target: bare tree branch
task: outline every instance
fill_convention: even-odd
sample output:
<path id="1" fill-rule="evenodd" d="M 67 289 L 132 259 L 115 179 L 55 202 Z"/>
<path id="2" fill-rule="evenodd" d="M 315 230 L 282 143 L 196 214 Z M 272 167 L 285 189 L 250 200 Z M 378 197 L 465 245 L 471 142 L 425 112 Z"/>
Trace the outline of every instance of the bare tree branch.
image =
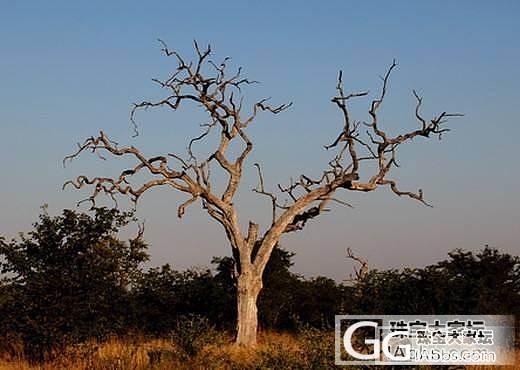
<path id="1" fill-rule="evenodd" d="M 108 153 L 114 156 L 130 156 L 137 160 L 137 164 L 132 168 L 122 171 L 118 177 L 114 178 L 80 176 L 65 183 L 64 188 L 71 185 L 78 189 L 88 186 L 94 188 L 88 200 L 94 205 L 99 194 L 105 194 L 114 199 L 117 194 L 129 196 L 134 203 L 148 190 L 153 187 L 166 185 L 189 195 L 189 199 L 178 206 L 177 215 L 182 218 L 188 206 L 200 199 L 208 214 L 223 226 L 235 249 L 244 246 L 244 254 L 247 255 L 258 237 L 258 232 L 253 230 L 246 240 L 240 230 L 233 200 L 242 177 L 243 165 L 253 148 L 253 143 L 245 131 L 261 110 L 277 114 L 290 107 L 291 103 L 274 106 L 269 105 L 267 97 L 253 104 L 249 113 L 243 111 L 241 86 L 257 83 L 242 76 L 242 69 L 238 68 L 235 72 L 228 73 L 230 58 L 225 58 L 219 65 L 210 60 L 212 50 L 209 45 L 203 49 L 194 40 L 195 60 L 189 62 L 177 52 L 170 49 L 164 41 L 159 40 L 164 56 L 174 58 L 177 62 L 177 69 L 166 79 L 153 79 L 153 81 L 168 92 L 166 97 L 153 101 L 144 100 L 133 105 L 130 116 L 136 135 L 138 126 L 136 119 L 138 111 L 157 108 L 179 109 L 186 102 L 193 102 L 202 107 L 208 114 L 210 123 L 201 125 L 204 129 L 202 133 L 188 141 L 186 157 L 175 153 L 170 153 L 166 156 L 146 157 L 134 146 L 122 147 L 110 139 L 101 131 L 99 136 L 88 138 L 83 144 L 79 144 L 76 152 L 64 158 L 64 164 L 74 159 L 85 151 L 90 151 L 104 158 L 103 153 Z M 212 130 L 218 130 L 220 140 L 209 156 L 202 158 L 198 157 L 193 148 L 194 144 L 204 141 Z M 222 169 L 229 177 L 224 191 L 219 194 L 213 192 L 210 179 L 212 163 Z M 130 185 L 129 178 L 145 170 L 155 177 L 139 186 Z M 232 142 L 242 143 L 242 148 L 237 156 L 233 157 L 227 152 Z M 207 70 L 215 72 L 206 75 Z"/>
<path id="2" fill-rule="evenodd" d="M 380 186 L 388 186 L 395 195 L 407 197 L 432 207 L 424 198 L 422 189 L 417 192 L 399 190 L 396 181 L 387 177 L 393 167 L 397 167 L 397 150 L 399 146 L 419 136 L 424 137 L 436 136 L 440 139 L 443 133 L 450 130 L 443 125 L 449 118 L 462 116 L 462 114 L 442 112 L 427 122 L 420 113 L 422 99 L 414 90 L 413 93 L 417 101 L 415 115 L 422 127 L 396 136 L 389 135 L 379 124 L 378 111 L 387 95 L 390 77 L 397 64 L 395 59 L 382 78 L 382 86 L 378 97 L 372 100 L 368 111 L 372 121 L 364 124 L 367 128 L 366 136 L 362 135 L 360 122 L 352 120 L 347 103 L 353 99 L 366 96 L 369 92 L 362 92 L 345 94 L 343 87 L 343 76 L 340 70 L 336 89 L 339 94 L 330 100 L 340 109 L 343 119 L 343 128 L 330 145 L 325 146 L 326 150 L 336 149 L 336 155 L 328 162 L 329 166 L 318 179 L 302 174 L 297 181 L 291 180 L 288 186 L 278 185 L 279 190 L 287 195 L 292 202 L 280 216 L 263 237 L 265 248 L 260 250 L 255 259 L 255 266 L 262 270 L 267 262 L 270 254 L 269 246 L 273 245 L 282 233 L 302 230 L 309 220 L 316 218 L 326 210 L 325 205 L 334 199 L 335 191 L 342 190 L 368 192 L 376 190 Z M 366 178 L 373 166 L 361 164 L 372 162 L 377 164 L 375 172 L 368 176 L 368 180 L 361 181 L 362 176 Z"/>
<path id="3" fill-rule="evenodd" d="M 368 274 L 369 270 L 369 266 L 367 260 L 356 256 L 353 253 L 350 247 L 346 249 L 346 257 L 353 260 L 359 264 L 360 265 L 359 269 L 354 268 L 354 276 L 350 275 L 350 277 L 349 281 L 357 281 L 361 280 Z"/>
<path id="4" fill-rule="evenodd" d="M 259 179 L 259 184 L 257 188 L 253 189 L 253 191 L 263 195 L 267 196 L 271 199 L 272 209 L 272 221 L 271 225 L 275 224 L 276 218 L 276 210 L 278 206 L 277 203 L 277 199 L 275 195 L 273 193 L 265 191 L 264 184 L 263 176 L 262 174 L 260 165 L 257 163 L 253 164 L 257 168 Z"/>

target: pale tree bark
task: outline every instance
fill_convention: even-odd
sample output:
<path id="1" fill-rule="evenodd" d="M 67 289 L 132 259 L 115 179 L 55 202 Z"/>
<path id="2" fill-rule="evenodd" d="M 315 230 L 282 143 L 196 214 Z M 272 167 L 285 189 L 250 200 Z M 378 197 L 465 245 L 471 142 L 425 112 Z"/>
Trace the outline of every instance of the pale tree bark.
<path id="1" fill-rule="evenodd" d="M 368 261 L 367 260 L 357 256 L 353 253 L 351 248 L 350 247 L 346 249 L 346 258 L 351 259 L 356 262 L 360 265 L 359 269 L 354 268 L 354 275 L 350 274 L 350 277 L 345 281 L 350 282 L 356 282 L 361 281 L 368 275 L 369 271 Z"/>
<path id="2" fill-rule="evenodd" d="M 256 339 L 258 324 L 258 314 L 257 303 L 259 294 L 262 288 L 262 276 L 252 273 L 242 274 L 237 278 L 237 333 L 236 342 L 240 345 L 250 346 L 256 344 Z"/>
<path id="3" fill-rule="evenodd" d="M 428 121 L 421 116 L 422 98 L 414 91 L 416 102 L 415 116 L 419 124 L 419 129 L 392 136 L 382 129 L 378 119 L 378 110 L 386 95 L 390 73 L 396 66 L 395 61 L 384 76 L 381 92 L 371 103 L 369 109 L 370 122 L 351 120 L 347 104 L 349 100 L 365 96 L 367 92 L 344 94 L 341 71 L 336 88 L 338 94 L 331 100 L 341 111 L 344 126 L 334 141 L 324 148 L 336 152 L 320 176 L 314 177 L 302 174 L 296 181 L 291 180 L 287 186 L 278 185 L 278 192 L 266 190 L 260 164 L 255 164 L 260 183 L 253 191 L 269 198 L 272 220 L 262 233 L 258 223 L 249 220 L 247 232 L 243 233 L 234 200 L 242 178 L 244 164 L 253 149 L 253 142 L 245 132 L 261 110 L 277 114 L 288 108 L 291 104 L 285 104 L 275 107 L 268 104 L 266 98 L 254 103 L 248 113 L 244 112 L 242 101 L 242 87 L 257 83 L 241 76 L 241 68 L 232 74 L 228 73 L 229 57 L 217 64 L 210 59 L 211 47 L 202 50 L 194 41 L 195 61 L 186 62 L 180 54 L 168 48 L 161 40 L 163 55 L 177 60 L 177 68 L 168 78 L 152 80 L 168 93 L 165 97 L 156 101 L 143 101 L 134 105 L 130 116 L 137 136 L 135 117 L 137 110 L 164 107 L 175 111 L 188 102 L 194 103 L 208 114 L 208 122 L 201 125 L 203 132 L 189 141 L 186 156 L 170 153 L 149 158 L 133 146 L 120 146 L 109 138 L 103 131 L 79 144 L 77 151 L 64 159 L 64 163 L 85 151 L 91 151 L 103 158 L 103 152 L 119 157 L 133 157 L 137 165 L 122 172 L 116 177 L 88 177 L 83 175 L 65 183 L 79 189 L 89 185 L 94 190 L 86 200 L 94 203 L 98 195 L 105 194 L 115 200 L 117 194 L 129 196 L 136 203 L 145 192 L 155 187 L 166 186 L 188 195 L 187 200 L 178 206 L 177 214 L 180 219 L 190 205 L 199 202 L 208 215 L 222 226 L 229 242 L 235 263 L 237 279 L 237 343 L 246 346 L 255 346 L 258 326 L 257 300 L 262 287 L 262 276 L 274 248 L 283 234 L 302 230 L 309 221 L 328 211 L 327 206 L 332 203 L 351 206 L 335 196 L 338 191 L 354 191 L 369 192 L 386 185 L 394 194 L 411 198 L 427 205 L 422 192 L 400 191 L 395 180 L 388 178 L 391 169 L 397 165 L 396 151 L 399 146 L 417 137 L 440 136 L 449 129 L 443 126 L 448 118 L 460 115 L 443 112 Z M 197 155 L 194 146 L 209 138 L 215 131 L 219 140 L 208 156 Z M 225 189 L 219 193 L 212 187 L 214 170 L 223 171 L 227 178 Z M 131 185 L 129 179 L 140 172 L 148 172 L 153 178 L 137 186 Z M 242 149 L 233 157 L 228 149 L 232 143 L 241 143 Z M 364 163 L 375 162 L 375 169 Z M 278 201 L 279 196 L 286 197 L 282 203 Z"/>

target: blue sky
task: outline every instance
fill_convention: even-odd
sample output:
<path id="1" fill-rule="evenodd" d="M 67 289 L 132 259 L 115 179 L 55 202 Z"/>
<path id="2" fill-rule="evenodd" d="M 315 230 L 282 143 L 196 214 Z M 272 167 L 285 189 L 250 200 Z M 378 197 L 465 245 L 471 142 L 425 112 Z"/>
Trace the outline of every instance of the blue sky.
<path id="1" fill-rule="evenodd" d="M 30 227 L 43 203 L 48 203 L 52 212 L 71 207 L 86 194 L 60 190 L 63 181 L 81 173 L 113 175 L 124 165 L 117 161 L 102 162 L 88 155 L 63 169 L 60 160 L 74 148 L 74 144 L 102 129 L 122 143 L 134 144 L 150 155 L 186 148 L 186 137 L 196 134 L 201 114 L 191 109 L 173 114 L 157 112 L 140 115 L 141 135 L 134 140 L 128 119 L 131 103 L 160 94 L 149 79 L 168 75 L 175 63 L 161 56 L 157 37 L 188 56 L 192 53 L 191 42 L 211 43 L 217 57 L 230 56 L 252 78 L 262 82 L 245 93 L 252 98 L 271 95 L 274 101 L 294 101 L 293 108 L 278 117 L 263 115 L 251 130 L 256 146 L 252 161 L 262 162 L 267 182 L 274 185 L 302 172 L 319 173 L 328 158 L 321 147 L 337 133 L 342 121 L 331 102 L 339 68 L 343 70 L 346 89 L 378 91 L 379 77 L 395 57 L 400 64 L 391 81 L 390 93 L 382 111 L 382 123 L 393 132 L 414 127 L 412 88 L 424 95 L 426 116 L 445 110 L 465 112 L 466 117 L 452 122 L 453 129 L 442 142 L 417 140 L 400 153 L 401 167 L 395 174 L 406 189 L 422 188 L 435 207 L 431 210 L 407 199 L 398 199 L 385 190 L 370 195 L 344 194 L 343 198 L 354 203 L 355 209 L 338 208 L 311 224 L 302 233 L 284 238 L 281 244 L 297 253 L 295 270 L 309 276 L 321 274 L 340 279 L 347 276 L 353 266 L 343 257 L 346 246 L 365 256 L 375 268 L 430 264 L 444 257 L 453 248 L 480 249 L 485 243 L 515 254 L 520 254 L 518 218 L 520 207 L 517 144 L 520 131 L 517 108 L 520 95 L 518 1 L 345 2 L 202 2 L 197 3 L 112 1 L 66 2 L 1 2 L 0 23 L 0 108 L 2 190 L 0 194 L 0 234 L 11 236 Z M 169 262 L 180 268 L 207 264 L 211 256 L 229 253 L 222 231 L 194 206 L 182 221 L 175 217 L 176 204 L 183 198 L 170 191 L 159 190 L 142 198 L 137 212 L 146 222 L 153 265 Z M 249 217 L 265 219 L 269 211 L 267 203 L 249 192 L 256 182 L 252 166 L 239 197 L 245 223 Z M 366 119 L 369 99 L 352 106 L 357 119 Z"/>

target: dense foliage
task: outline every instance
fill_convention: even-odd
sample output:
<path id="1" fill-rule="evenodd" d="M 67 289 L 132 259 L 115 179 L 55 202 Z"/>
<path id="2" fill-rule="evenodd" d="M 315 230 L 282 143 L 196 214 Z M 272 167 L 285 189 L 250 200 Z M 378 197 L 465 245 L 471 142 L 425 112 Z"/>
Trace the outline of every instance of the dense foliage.
<path id="1" fill-rule="evenodd" d="M 82 341 L 94 336 L 100 337 L 112 333 L 124 332 L 129 324 L 131 296 L 129 289 L 140 272 L 139 265 L 147 259 L 146 246 L 140 238 L 125 243 L 114 237 L 117 230 L 131 221 L 131 214 L 101 208 L 96 210 L 93 216 L 65 210 L 61 216 L 52 218 L 44 211 L 28 236 L 21 235 L 20 241 L 7 242 L 0 238 L 1 269 L 3 276 L 0 297 L 0 329 L 3 335 L 11 335 L 23 341 L 30 352 L 34 351 L 35 355 L 45 353 L 48 349 L 68 343 Z"/>
<path id="2" fill-rule="evenodd" d="M 354 306 L 357 313 L 376 314 L 415 314 L 419 312 L 423 314 L 514 314 L 518 316 L 520 312 L 520 257 L 501 253 L 487 246 L 477 253 L 463 251 L 459 249 L 449 253 L 449 259 L 421 269 L 412 269 L 380 271 L 372 271 L 353 288 L 355 295 Z"/>
<path id="3" fill-rule="evenodd" d="M 2 275 L 0 287 L 0 333 L 5 351 L 15 344 L 23 343 L 25 353 L 31 358 L 40 360 L 53 349 L 94 338 L 101 339 L 108 335 L 135 332 L 153 335 L 164 335 L 181 329 L 186 318 L 203 318 L 207 324 L 218 329 L 233 330 L 236 315 L 234 261 L 228 257 L 212 259 L 213 269 L 176 271 L 169 265 L 145 270 L 142 265 L 148 258 L 146 244 L 140 236 L 123 243 L 116 235 L 119 229 L 132 221 L 132 214 L 100 208 L 91 215 L 65 210 L 61 216 L 51 217 L 44 211 L 30 233 L 12 241 L 0 238 L 0 263 Z M 274 251 L 264 276 L 264 286 L 259 301 L 261 329 L 296 330 L 306 327 L 329 329 L 334 326 L 334 314 L 455 314 L 520 314 L 520 259 L 488 247 L 477 253 L 454 250 L 447 260 L 419 269 L 371 271 L 361 280 L 347 284 L 323 277 L 306 279 L 290 271 L 294 254 L 277 247 Z"/>

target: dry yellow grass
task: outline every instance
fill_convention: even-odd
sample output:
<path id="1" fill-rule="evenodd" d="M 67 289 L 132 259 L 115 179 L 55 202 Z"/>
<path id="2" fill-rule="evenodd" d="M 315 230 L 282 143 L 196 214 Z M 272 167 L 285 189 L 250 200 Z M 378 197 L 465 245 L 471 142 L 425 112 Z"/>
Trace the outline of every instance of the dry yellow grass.
<path id="1" fill-rule="evenodd" d="M 294 337 L 288 334 L 263 333 L 259 337 L 258 351 L 253 351 L 235 346 L 232 342 L 231 338 L 227 338 L 227 343 L 219 345 L 211 345 L 205 346 L 199 355 L 194 358 L 186 360 L 180 351 L 171 341 L 164 339 L 111 339 L 102 343 L 93 342 L 69 348 L 66 352 L 58 354 L 54 360 L 41 364 L 30 364 L 22 355 L 6 356 L 0 357 L 0 370 L 46 370 L 71 369 L 75 370 L 108 369 L 159 369 L 204 368 L 205 358 L 220 360 L 224 359 L 228 362 L 236 364 L 237 368 L 249 366 L 257 361 L 257 352 L 266 348 L 267 344 L 275 344 L 296 350 L 298 344 Z"/>
<path id="2" fill-rule="evenodd" d="M 309 350 L 301 339 L 290 334 L 270 333 L 262 333 L 259 337 L 259 343 L 257 349 L 253 351 L 237 347 L 233 344 L 230 336 L 226 336 L 219 344 L 212 344 L 204 346 L 196 356 L 188 357 L 169 340 L 137 338 L 129 339 L 112 339 L 99 344 L 94 342 L 69 348 L 63 353 L 59 354 L 54 360 L 38 365 L 32 365 L 21 356 L 5 357 L 0 358 L 0 370 L 59 370 L 63 369 L 80 370 L 123 370 L 130 369 L 135 370 L 154 369 L 158 370 L 175 369 L 283 369 L 304 369 L 309 367 L 326 369 L 333 367 L 327 362 L 318 362 L 303 358 Z M 496 370 L 501 368 L 496 366 L 472 366 L 471 370 Z M 520 351 L 516 351 L 518 365 L 506 369 L 520 369 Z M 325 357 L 333 356 L 333 352 L 317 352 L 314 347 L 314 354 L 319 353 Z M 330 343 L 324 343 L 324 347 L 330 347 Z"/>

